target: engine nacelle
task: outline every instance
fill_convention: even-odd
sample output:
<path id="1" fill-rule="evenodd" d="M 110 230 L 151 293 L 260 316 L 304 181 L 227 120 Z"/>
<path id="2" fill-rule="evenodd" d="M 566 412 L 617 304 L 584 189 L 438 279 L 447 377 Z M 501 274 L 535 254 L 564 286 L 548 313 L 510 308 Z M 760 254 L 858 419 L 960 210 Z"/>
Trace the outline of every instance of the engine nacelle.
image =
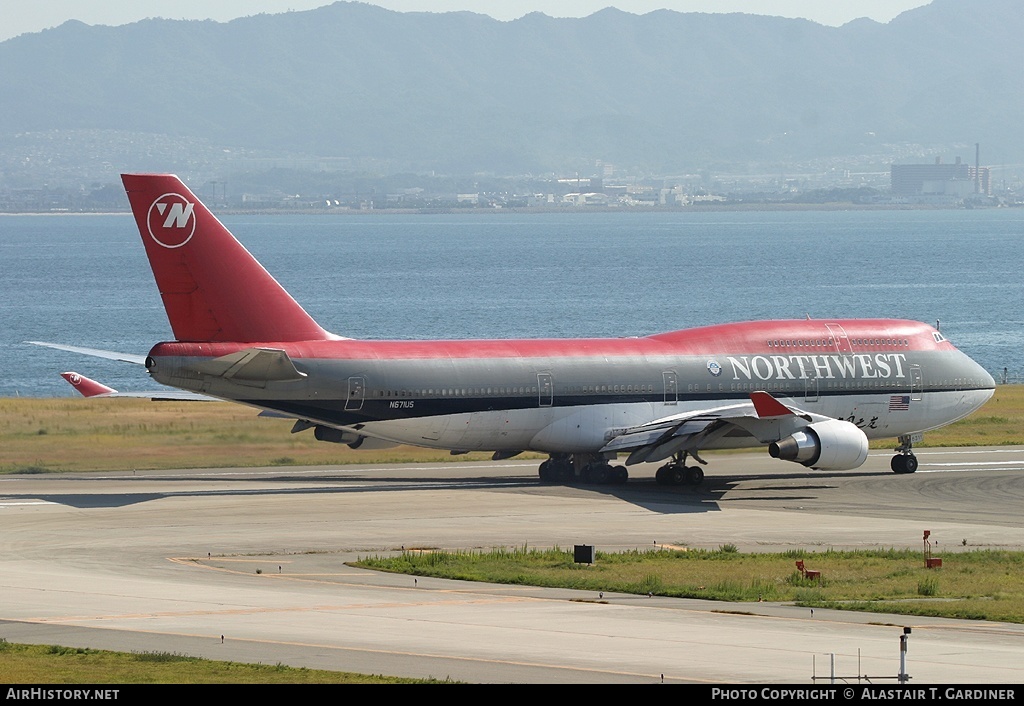
<path id="1" fill-rule="evenodd" d="M 396 447 L 397 443 L 365 436 L 354 433 L 320 425 L 314 427 L 314 435 L 317 440 L 333 443 L 340 443 L 348 445 L 351 449 L 384 449 Z"/>
<path id="2" fill-rule="evenodd" d="M 769 454 L 774 458 L 798 463 L 815 469 L 826 470 L 848 470 L 861 466 L 868 456 L 868 440 L 864 432 L 852 423 L 841 420 L 829 420 L 814 423 L 786 438 L 769 444 Z"/>
<path id="3" fill-rule="evenodd" d="M 360 435 L 357 440 L 348 444 L 349 448 L 363 450 L 375 450 L 395 448 L 400 445 L 399 443 L 377 438 Z"/>

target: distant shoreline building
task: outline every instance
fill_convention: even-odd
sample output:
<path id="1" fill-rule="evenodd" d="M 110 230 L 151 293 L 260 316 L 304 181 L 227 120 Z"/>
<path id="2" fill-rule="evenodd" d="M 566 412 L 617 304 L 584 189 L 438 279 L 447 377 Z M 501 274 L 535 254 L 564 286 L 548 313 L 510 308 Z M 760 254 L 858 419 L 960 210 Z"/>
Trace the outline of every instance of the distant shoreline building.
<path id="1" fill-rule="evenodd" d="M 919 164 L 891 165 L 891 189 L 894 197 L 914 198 L 927 197 L 938 197 L 962 199 L 976 195 L 991 196 L 991 172 L 990 167 L 970 166 L 957 157 L 955 164 L 943 164 L 940 157 L 936 159 L 934 164 Z"/>

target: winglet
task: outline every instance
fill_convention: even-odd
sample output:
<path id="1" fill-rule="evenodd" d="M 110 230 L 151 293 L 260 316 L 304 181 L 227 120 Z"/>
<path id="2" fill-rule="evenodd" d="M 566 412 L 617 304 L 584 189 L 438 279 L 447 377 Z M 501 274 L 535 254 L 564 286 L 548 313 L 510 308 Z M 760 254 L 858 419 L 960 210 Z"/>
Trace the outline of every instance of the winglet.
<path id="1" fill-rule="evenodd" d="M 762 391 L 750 392 L 750 398 L 754 405 L 758 418 L 789 416 L 795 416 L 796 413 L 777 400 L 769 393 Z"/>
<path id="2" fill-rule="evenodd" d="M 116 394 L 116 390 L 79 374 L 76 372 L 65 372 L 60 375 L 63 378 L 85 397 L 92 397 Z"/>

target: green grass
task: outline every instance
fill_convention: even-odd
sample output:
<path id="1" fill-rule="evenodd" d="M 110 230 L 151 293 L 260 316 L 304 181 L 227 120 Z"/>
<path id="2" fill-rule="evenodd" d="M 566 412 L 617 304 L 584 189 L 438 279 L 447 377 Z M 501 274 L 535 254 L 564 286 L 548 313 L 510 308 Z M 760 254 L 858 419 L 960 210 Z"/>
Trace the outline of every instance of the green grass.
<path id="1" fill-rule="evenodd" d="M 944 561 L 942 568 L 925 568 L 921 550 L 831 551 L 816 553 L 793 551 L 780 554 L 740 553 L 730 544 L 715 550 L 638 550 L 620 553 L 597 553 L 595 565 L 574 564 L 572 551 L 557 549 L 500 548 L 487 551 L 405 551 L 399 555 L 361 558 L 356 566 L 413 575 L 475 581 L 567 588 L 597 592 L 614 592 L 741 602 L 790 602 L 805 606 L 1024 623 L 1024 552 L 981 550 L 933 554 Z M 807 569 L 821 571 L 821 581 L 805 578 L 797 569 L 796 560 L 803 560 Z"/>
<path id="2" fill-rule="evenodd" d="M 127 653 L 46 645 L 11 644 L 0 638 L 0 683 L 11 684 L 319 684 L 384 684 L 451 683 L 446 680 L 397 678 L 320 670 L 210 660 L 169 653 Z"/>

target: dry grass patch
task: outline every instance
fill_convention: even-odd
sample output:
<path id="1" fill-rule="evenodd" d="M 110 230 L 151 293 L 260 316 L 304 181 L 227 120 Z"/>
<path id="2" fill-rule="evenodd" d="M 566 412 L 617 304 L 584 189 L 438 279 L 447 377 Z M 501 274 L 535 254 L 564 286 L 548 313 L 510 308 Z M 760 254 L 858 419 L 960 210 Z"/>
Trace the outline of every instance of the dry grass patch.
<path id="1" fill-rule="evenodd" d="M 426 463 L 459 460 L 486 460 L 490 454 L 480 453 L 453 457 L 446 452 L 408 447 L 371 451 L 353 450 L 344 445 L 317 442 L 310 431 L 292 434 L 290 420 L 257 417 L 257 410 L 234 403 L 160 402 L 128 398 L 106 399 L 64 398 L 0 398 L 0 446 L 5 450 L 0 460 L 0 473 L 300 465 L 330 465 L 360 463 Z M 1024 385 L 999 386 L 993 399 L 972 417 L 926 435 L 924 446 L 1024 445 Z M 874 442 L 874 448 L 891 448 L 895 443 L 892 439 Z"/>
<path id="2" fill-rule="evenodd" d="M 0 445 L 5 449 L 0 461 L 0 473 L 271 466 L 278 465 L 330 465 L 360 463 L 440 462 L 454 459 L 448 452 L 406 447 L 358 452 L 343 445 L 315 441 L 311 430 L 291 435 L 291 420 L 258 417 L 255 409 L 227 402 L 160 402 L 127 398 L 94 400 L 71 398 L 45 399 L 0 398 Z M 490 454 L 467 454 L 453 460 L 483 460 Z"/>

